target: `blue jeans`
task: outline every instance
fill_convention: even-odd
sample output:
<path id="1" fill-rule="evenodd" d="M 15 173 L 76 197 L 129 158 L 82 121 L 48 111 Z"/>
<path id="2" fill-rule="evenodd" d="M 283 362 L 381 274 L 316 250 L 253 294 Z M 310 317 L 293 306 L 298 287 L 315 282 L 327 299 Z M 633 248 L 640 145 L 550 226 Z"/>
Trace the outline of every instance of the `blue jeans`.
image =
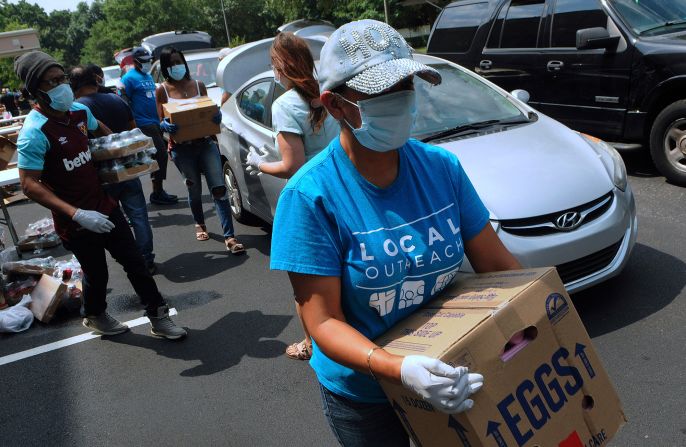
<path id="1" fill-rule="evenodd" d="M 389 403 L 363 403 L 353 401 L 333 393 L 320 384 L 323 411 L 338 442 L 345 447 L 410 447 L 409 438 L 400 420 Z"/>
<path id="2" fill-rule="evenodd" d="M 202 193 L 201 174 L 204 174 L 207 186 L 214 199 L 214 206 L 221 224 L 224 238 L 234 237 L 234 231 L 231 210 L 226 187 L 224 181 L 222 164 L 218 148 L 213 140 L 207 138 L 200 140 L 196 140 L 186 143 L 175 144 L 171 151 L 171 157 L 184 178 L 188 193 L 188 202 L 195 222 L 199 225 L 205 225 L 202 203 Z"/>
<path id="3" fill-rule="evenodd" d="M 146 200 L 143 191 L 140 179 L 136 178 L 125 182 L 105 186 L 105 191 L 116 200 L 119 201 L 126 215 L 130 220 L 135 237 L 135 241 L 145 261 L 149 263 L 154 261 L 155 255 L 153 252 L 153 233 L 149 221 Z"/>

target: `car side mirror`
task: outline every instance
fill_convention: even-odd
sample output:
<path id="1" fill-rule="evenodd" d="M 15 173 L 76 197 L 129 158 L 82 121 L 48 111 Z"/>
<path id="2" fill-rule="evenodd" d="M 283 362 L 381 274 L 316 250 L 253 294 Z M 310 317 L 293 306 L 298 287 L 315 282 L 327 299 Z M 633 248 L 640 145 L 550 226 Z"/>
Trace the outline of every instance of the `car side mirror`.
<path id="1" fill-rule="evenodd" d="M 516 89 L 511 92 L 511 95 L 515 97 L 517 99 L 525 104 L 529 102 L 530 98 L 530 94 L 526 90 L 520 89 Z"/>
<path id="2" fill-rule="evenodd" d="M 581 29 L 576 32 L 576 48 L 580 50 L 595 49 L 605 49 L 609 51 L 612 51 L 616 49 L 619 43 L 620 37 L 618 36 L 611 36 L 606 28 L 600 27 Z"/>

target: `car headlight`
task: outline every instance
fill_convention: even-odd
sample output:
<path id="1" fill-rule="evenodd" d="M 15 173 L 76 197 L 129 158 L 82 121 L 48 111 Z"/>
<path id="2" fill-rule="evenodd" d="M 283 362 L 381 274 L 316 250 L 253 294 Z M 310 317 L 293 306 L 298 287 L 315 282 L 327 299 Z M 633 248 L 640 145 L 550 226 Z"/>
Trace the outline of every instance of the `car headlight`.
<path id="1" fill-rule="evenodd" d="M 599 156 L 615 186 L 623 191 L 626 190 L 627 184 L 627 172 L 623 160 L 617 150 L 604 141 L 592 136 L 581 133 L 580 134 L 589 144 Z"/>

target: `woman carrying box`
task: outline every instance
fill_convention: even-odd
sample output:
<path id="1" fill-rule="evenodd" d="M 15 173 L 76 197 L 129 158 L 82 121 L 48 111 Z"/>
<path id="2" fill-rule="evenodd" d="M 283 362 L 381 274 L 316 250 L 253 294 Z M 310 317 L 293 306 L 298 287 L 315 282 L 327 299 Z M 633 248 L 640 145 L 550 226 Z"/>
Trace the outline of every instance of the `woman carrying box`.
<path id="1" fill-rule="evenodd" d="M 160 56 L 160 71 L 166 80 L 156 89 L 156 96 L 158 113 L 161 120 L 160 128 L 170 134 L 169 148 L 171 157 L 184 178 L 188 193 L 188 200 L 195 223 L 195 236 L 198 241 L 209 241 L 202 205 L 202 193 L 201 174 L 204 174 L 208 188 L 213 196 L 215 209 L 222 227 L 225 246 L 227 250 L 236 255 L 245 252 L 244 246 L 235 238 L 231 210 L 223 175 L 222 164 L 217 145 L 212 137 L 207 137 L 180 143 L 174 141 L 173 137 L 180 127 L 164 119 L 163 104 L 199 97 L 207 95 L 206 87 L 202 82 L 191 79 L 187 63 L 181 51 L 168 47 L 163 50 Z M 212 120 L 216 123 L 221 122 L 221 112 L 218 112 Z"/>
<path id="2" fill-rule="evenodd" d="M 322 103 L 341 126 L 340 137 L 335 139 L 291 178 L 279 197 L 273 228 L 270 268 L 287 271 L 306 326 L 314 343 L 310 362 L 320 384 L 323 410 L 338 441 L 345 446 L 409 446 L 409 440 L 401 422 L 379 386 L 378 379 L 402 385 L 430 403 L 436 410 L 451 414 L 467 410 L 474 405 L 469 397 L 483 386 L 483 377 L 423 355 L 396 356 L 376 346 L 373 340 L 439 294 L 453 280 L 466 255 L 477 272 L 518 269 L 520 264 L 501 243 L 489 222 L 489 215 L 456 156 L 449 152 L 410 138 L 416 110 L 414 82 L 441 83 L 440 72 L 413 60 L 410 47 L 396 30 L 378 21 L 364 20 L 343 25 L 329 37 L 320 54 L 319 77 Z"/>

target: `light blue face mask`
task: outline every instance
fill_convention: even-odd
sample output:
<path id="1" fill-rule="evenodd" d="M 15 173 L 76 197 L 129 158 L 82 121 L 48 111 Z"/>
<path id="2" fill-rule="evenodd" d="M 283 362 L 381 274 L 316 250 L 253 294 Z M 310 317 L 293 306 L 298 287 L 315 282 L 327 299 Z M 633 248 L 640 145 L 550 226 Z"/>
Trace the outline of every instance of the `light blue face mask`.
<path id="1" fill-rule="evenodd" d="M 286 84 L 285 86 L 284 83 L 281 82 L 281 76 L 279 72 L 275 69 L 273 70 L 274 74 L 274 78 L 275 82 L 283 88 L 287 90 Z"/>
<path id="2" fill-rule="evenodd" d="M 175 65 L 170 67 L 168 71 L 171 78 L 177 81 L 183 79 L 186 74 L 186 69 L 185 65 L 180 64 L 182 65 Z"/>
<path id="3" fill-rule="evenodd" d="M 71 87 L 67 84 L 61 84 L 44 93 L 46 93 L 50 99 L 50 103 L 49 106 L 53 109 L 57 111 L 65 112 L 69 110 L 72 105 L 74 101 L 74 96 Z"/>
<path id="4" fill-rule="evenodd" d="M 379 152 L 386 152 L 400 148 L 409 139 L 417 113 L 416 108 L 416 96 L 414 90 L 405 90 L 360 101 L 356 104 L 338 95 L 345 101 L 359 108 L 362 123 L 360 128 L 354 128 L 345 120 L 360 144 L 372 150 Z"/>

